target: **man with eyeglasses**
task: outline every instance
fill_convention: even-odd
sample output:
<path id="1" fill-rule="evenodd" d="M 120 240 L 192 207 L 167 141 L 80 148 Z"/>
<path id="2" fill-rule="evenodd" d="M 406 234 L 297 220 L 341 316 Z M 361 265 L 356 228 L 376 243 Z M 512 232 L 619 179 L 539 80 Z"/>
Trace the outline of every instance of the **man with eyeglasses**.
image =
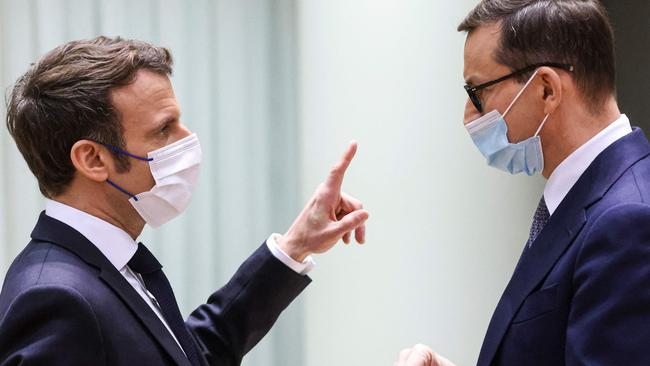
<path id="1" fill-rule="evenodd" d="M 464 126 L 489 165 L 510 173 L 542 174 L 547 181 L 520 259 L 491 319 L 478 360 L 478 365 L 650 365 L 650 166 L 650 146 L 641 129 L 631 127 L 629 119 L 618 110 L 615 92 L 615 68 L 612 30 L 604 8 L 597 0 L 482 0 L 457 29 L 467 33 L 464 58 L 465 88 L 469 96 L 464 113 Z M 396 366 L 453 365 L 426 346 L 418 345 L 401 352 Z"/>

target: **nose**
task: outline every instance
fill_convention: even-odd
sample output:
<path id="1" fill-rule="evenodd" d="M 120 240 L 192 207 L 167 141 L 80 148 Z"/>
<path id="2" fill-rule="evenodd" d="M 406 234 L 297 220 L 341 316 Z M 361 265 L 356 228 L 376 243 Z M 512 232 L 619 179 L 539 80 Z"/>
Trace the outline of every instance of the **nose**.
<path id="1" fill-rule="evenodd" d="M 477 118 L 481 117 L 481 114 L 476 108 L 469 98 L 467 98 L 464 113 L 464 122 L 463 120 L 464 125 L 466 125 L 472 121 L 477 119 Z"/>
<path id="2" fill-rule="evenodd" d="M 186 137 L 192 134 L 192 133 L 183 123 L 179 123 L 178 126 L 178 135 L 179 139 L 185 138 Z"/>

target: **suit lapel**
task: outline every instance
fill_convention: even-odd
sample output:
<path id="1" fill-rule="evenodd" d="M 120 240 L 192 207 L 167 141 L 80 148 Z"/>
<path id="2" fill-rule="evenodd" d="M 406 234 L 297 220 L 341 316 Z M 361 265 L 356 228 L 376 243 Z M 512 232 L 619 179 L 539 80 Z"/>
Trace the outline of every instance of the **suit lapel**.
<path id="1" fill-rule="evenodd" d="M 179 365 L 184 365 L 189 366 L 191 365 L 188 359 L 182 351 L 167 329 L 150 307 L 124 278 L 118 271 L 102 270 L 100 276 L 133 311 L 144 325 L 174 360 Z"/>
<path id="2" fill-rule="evenodd" d="M 99 276 L 132 311 L 150 333 L 166 351 L 177 364 L 183 366 L 191 366 L 189 361 L 167 329 L 150 307 L 119 272 L 97 248 L 81 234 L 69 226 L 42 213 L 32 234 L 32 239 L 46 241 L 62 247 L 76 254 L 87 263 L 99 269 Z"/>
<path id="3" fill-rule="evenodd" d="M 604 196 L 607 191 L 629 167 L 650 153 L 650 147 L 641 130 L 636 128 L 633 132 L 614 143 L 599 155 L 571 189 L 531 247 L 522 257 L 494 312 L 479 357 L 478 366 L 490 365 L 513 318 L 527 297 L 542 281 L 571 244 L 586 222 L 586 209 Z"/>
<path id="4" fill-rule="evenodd" d="M 492 317 L 479 357 L 478 365 L 486 365 L 490 364 L 513 317 L 525 299 L 542 280 L 569 246 L 586 221 L 584 211 L 581 207 L 578 212 L 562 217 L 553 215 L 530 249 L 526 251 L 514 273 L 501 298 Z"/>

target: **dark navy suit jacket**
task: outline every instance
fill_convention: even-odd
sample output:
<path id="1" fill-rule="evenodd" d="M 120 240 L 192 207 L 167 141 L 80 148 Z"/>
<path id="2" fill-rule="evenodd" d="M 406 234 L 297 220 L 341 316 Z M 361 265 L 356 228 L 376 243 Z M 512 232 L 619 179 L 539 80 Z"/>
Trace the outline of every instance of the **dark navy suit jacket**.
<path id="1" fill-rule="evenodd" d="M 32 234 L 32 240 L 12 264 L 6 276 L 0 297 L 0 365 L 77 365 L 81 366 L 120 365 L 129 366 L 152 365 L 191 365 L 161 321 L 133 288 L 92 243 L 71 227 L 42 213 Z M 269 330 L 280 314 L 311 281 L 308 277 L 297 274 L 275 258 L 264 244 L 242 265 L 230 281 L 191 314 L 186 324 L 203 355 L 203 365 L 239 365 L 243 357 Z"/>
<path id="2" fill-rule="evenodd" d="M 639 128 L 615 142 L 599 155 L 583 174 L 554 213 L 530 249 L 523 254 L 515 271 L 500 300 L 490 323 L 478 361 L 478 366 L 497 365 L 547 366 L 552 365 L 650 365 L 650 145 Z"/>

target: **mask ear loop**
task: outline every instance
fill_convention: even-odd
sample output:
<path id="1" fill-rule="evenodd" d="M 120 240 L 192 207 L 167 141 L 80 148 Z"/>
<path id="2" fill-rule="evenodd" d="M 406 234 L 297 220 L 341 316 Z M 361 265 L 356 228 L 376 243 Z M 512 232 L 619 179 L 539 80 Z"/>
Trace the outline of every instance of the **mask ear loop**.
<path id="1" fill-rule="evenodd" d="M 522 88 L 515 97 L 509 106 L 504 113 L 503 115 L 504 119 L 505 117 L 514 105 L 515 103 L 532 81 L 537 74 L 539 70 L 538 68 L 531 77 Z"/>
<path id="2" fill-rule="evenodd" d="M 121 187 L 109 179 L 107 179 L 107 183 L 108 183 L 115 188 L 123 193 L 124 193 L 135 200 L 135 201 L 139 201 L 138 200 L 137 196 L 134 195 L 125 189 Z"/>
<path id="3" fill-rule="evenodd" d="M 152 161 L 155 159 L 147 157 L 143 157 L 129 153 L 130 152 L 121 149 L 117 147 L 99 142 L 99 143 L 108 148 L 116 152 L 127 156 L 133 158 L 143 161 Z"/>
<path id="4" fill-rule="evenodd" d="M 540 125 L 535 134 L 534 137 L 538 136 L 542 129 L 544 125 L 548 119 L 550 115 L 551 114 L 547 114 Z"/>
<path id="5" fill-rule="evenodd" d="M 155 160 L 152 158 L 146 158 L 135 155 L 114 146 L 100 142 L 94 141 L 116 152 L 127 156 L 133 158 L 143 161 L 149 162 Z M 131 193 L 109 179 L 107 179 L 107 183 L 108 183 L 115 188 L 125 194 L 132 198 L 136 201 L 138 201 L 137 196 Z M 95 140 L 90 140 L 93 141 Z"/>

